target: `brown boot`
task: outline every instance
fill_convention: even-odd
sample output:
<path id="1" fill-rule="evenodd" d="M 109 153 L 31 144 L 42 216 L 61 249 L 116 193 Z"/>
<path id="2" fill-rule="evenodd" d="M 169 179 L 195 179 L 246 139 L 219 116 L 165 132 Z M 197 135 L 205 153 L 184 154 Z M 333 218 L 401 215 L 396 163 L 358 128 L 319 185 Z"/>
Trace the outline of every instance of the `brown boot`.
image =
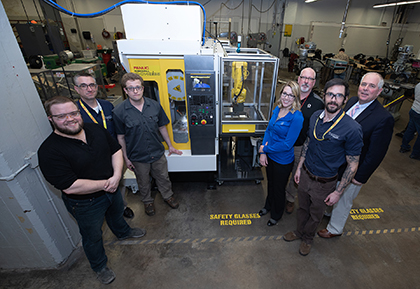
<path id="1" fill-rule="evenodd" d="M 287 214 L 291 214 L 294 210 L 294 202 L 292 202 L 286 201 L 286 210 L 285 210 Z"/>
<path id="2" fill-rule="evenodd" d="M 164 201 L 173 209 L 177 209 L 179 206 L 179 204 L 173 196 L 168 199 Z"/>
<path id="3" fill-rule="evenodd" d="M 288 242 L 294 241 L 295 240 L 300 239 L 293 231 L 289 231 L 291 232 L 286 233 L 283 237 L 284 240 Z"/>
<path id="4" fill-rule="evenodd" d="M 145 209 L 145 213 L 149 216 L 151 216 L 155 215 L 155 210 L 154 203 L 150 203 L 148 204 L 144 204 Z"/>
<path id="5" fill-rule="evenodd" d="M 302 256 L 305 256 L 309 254 L 311 249 L 312 244 L 308 244 L 303 241 L 302 241 L 300 245 L 299 252 Z"/>

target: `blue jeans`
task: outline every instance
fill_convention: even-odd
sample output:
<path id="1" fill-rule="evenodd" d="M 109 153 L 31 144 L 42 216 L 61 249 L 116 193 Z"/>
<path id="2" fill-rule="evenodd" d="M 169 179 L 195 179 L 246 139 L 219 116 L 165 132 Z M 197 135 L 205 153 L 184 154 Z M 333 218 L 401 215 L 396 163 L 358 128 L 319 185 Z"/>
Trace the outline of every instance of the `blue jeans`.
<path id="1" fill-rule="evenodd" d="M 411 146 L 409 145 L 410 141 L 414 138 L 414 133 L 417 131 L 418 134 L 420 134 L 420 114 L 416 113 L 414 110 L 410 109 L 409 114 L 410 120 L 409 118 L 409 123 L 403 137 L 401 148 L 409 150 L 411 149 Z M 411 155 L 416 157 L 420 157 L 420 137 L 418 136 L 417 135 L 417 139 L 413 147 L 413 151 L 412 151 Z"/>
<path id="2" fill-rule="evenodd" d="M 63 193 L 62 198 L 65 205 L 70 214 L 75 218 L 78 224 L 80 233 L 82 237 L 82 241 L 85 254 L 90 263 L 92 269 L 97 272 L 104 268 L 107 263 L 107 257 L 103 246 L 102 231 L 101 227 L 105 218 L 109 227 L 116 237 L 120 238 L 129 236 L 131 229 L 124 219 L 123 214 L 124 207 L 120 191 L 118 190 L 114 193 L 107 193 L 101 197 L 83 200 L 77 200 L 69 198 Z"/>

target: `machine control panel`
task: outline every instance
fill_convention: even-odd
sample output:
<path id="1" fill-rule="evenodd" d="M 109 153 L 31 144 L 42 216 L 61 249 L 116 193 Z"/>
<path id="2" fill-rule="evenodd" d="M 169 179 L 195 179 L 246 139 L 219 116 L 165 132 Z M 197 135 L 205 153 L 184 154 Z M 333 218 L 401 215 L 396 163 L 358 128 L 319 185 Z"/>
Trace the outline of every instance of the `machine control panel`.
<path id="1" fill-rule="evenodd" d="M 214 155 L 216 152 L 217 111 L 216 102 L 217 98 L 216 83 L 216 75 L 214 69 L 214 59 L 213 55 L 184 55 L 185 65 L 185 82 L 188 110 L 188 122 L 190 135 L 191 151 L 191 155 Z"/>
<path id="2" fill-rule="evenodd" d="M 190 107 L 189 105 L 190 111 L 190 125 L 194 126 L 205 125 L 215 125 L 215 119 L 214 95 L 189 95 Z"/>

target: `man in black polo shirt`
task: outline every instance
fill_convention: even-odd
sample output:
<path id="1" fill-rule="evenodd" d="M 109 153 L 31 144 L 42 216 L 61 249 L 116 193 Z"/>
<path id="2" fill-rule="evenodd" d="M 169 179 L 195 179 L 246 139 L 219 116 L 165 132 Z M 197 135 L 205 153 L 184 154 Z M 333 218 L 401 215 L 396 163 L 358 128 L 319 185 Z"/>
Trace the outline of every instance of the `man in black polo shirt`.
<path id="1" fill-rule="evenodd" d="M 103 246 L 102 233 L 101 227 L 105 218 L 109 227 L 119 240 L 143 237 L 147 231 L 139 228 L 130 228 L 123 217 L 123 202 L 118 187 L 122 172 L 123 161 L 121 147 L 115 139 L 102 127 L 92 123 L 84 124 L 77 106 L 72 100 L 66 97 L 59 96 L 48 100 L 45 104 L 46 112 L 54 130 L 48 138 L 43 142 L 38 151 L 38 155 L 40 168 L 46 180 L 56 188 L 62 191 L 62 198 L 68 211 L 77 221 L 82 238 L 83 248 L 92 268 L 97 274 L 98 279 L 105 284 L 111 283 L 115 278 L 114 272 L 107 267 L 107 257 Z"/>
<path id="2" fill-rule="evenodd" d="M 309 126 L 309 121 L 313 113 L 324 108 L 324 103 L 321 97 L 320 97 L 312 91 L 316 81 L 316 72 L 312 68 L 308 67 L 302 70 L 298 78 L 298 82 L 301 92 L 300 97 L 301 109 L 304 119 L 303 126 L 299 135 L 299 136 L 294 145 L 294 153 L 295 157 L 292 175 L 286 188 L 286 213 L 291 214 L 294 209 L 295 198 L 297 194 L 297 185 L 294 181 L 293 177 L 295 174 L 300 157 L 303 145 L 306 139 Z"/>
<path id="3" fill-rule="evenodd" d="M 289 232 L 283 237 L 285 241 L 302 240 L 299 250 L 300 254 L 304 256 L 309 254 L 317 228 L 323 216 L 326 206 L 336 204 L 344 190 L 351 181 L 356 172 L 363 143 L 361 126 L 344 112 L 341 108 L 348 98 L 349 92 L 348 84 L 341 79 L 337 78 L 327 82 L 324 88 L 325 100 L 325 109 L 314 113 L 311 118 L 307 138 L 304 144 L 296 173 L 294 177 L 296 183 L 299 184 L 298 191 L 299 207 L 297 211 L 298 224 L 296 230 Z M 336 189 L 338 168 L 345 162 L 348 164 L 340 183 Z"/>

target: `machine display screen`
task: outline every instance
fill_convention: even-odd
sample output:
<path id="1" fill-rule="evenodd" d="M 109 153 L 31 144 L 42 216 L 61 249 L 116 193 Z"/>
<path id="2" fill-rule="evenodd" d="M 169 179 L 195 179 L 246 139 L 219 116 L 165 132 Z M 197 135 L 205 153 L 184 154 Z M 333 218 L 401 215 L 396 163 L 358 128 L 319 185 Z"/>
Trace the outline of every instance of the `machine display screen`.
<path id="1" fill-rule="evenodd" d="M 211 89 L 211 74 L 191 74 L 190 76 L 191 86 L 193 91 L 210 91 Z"/>

